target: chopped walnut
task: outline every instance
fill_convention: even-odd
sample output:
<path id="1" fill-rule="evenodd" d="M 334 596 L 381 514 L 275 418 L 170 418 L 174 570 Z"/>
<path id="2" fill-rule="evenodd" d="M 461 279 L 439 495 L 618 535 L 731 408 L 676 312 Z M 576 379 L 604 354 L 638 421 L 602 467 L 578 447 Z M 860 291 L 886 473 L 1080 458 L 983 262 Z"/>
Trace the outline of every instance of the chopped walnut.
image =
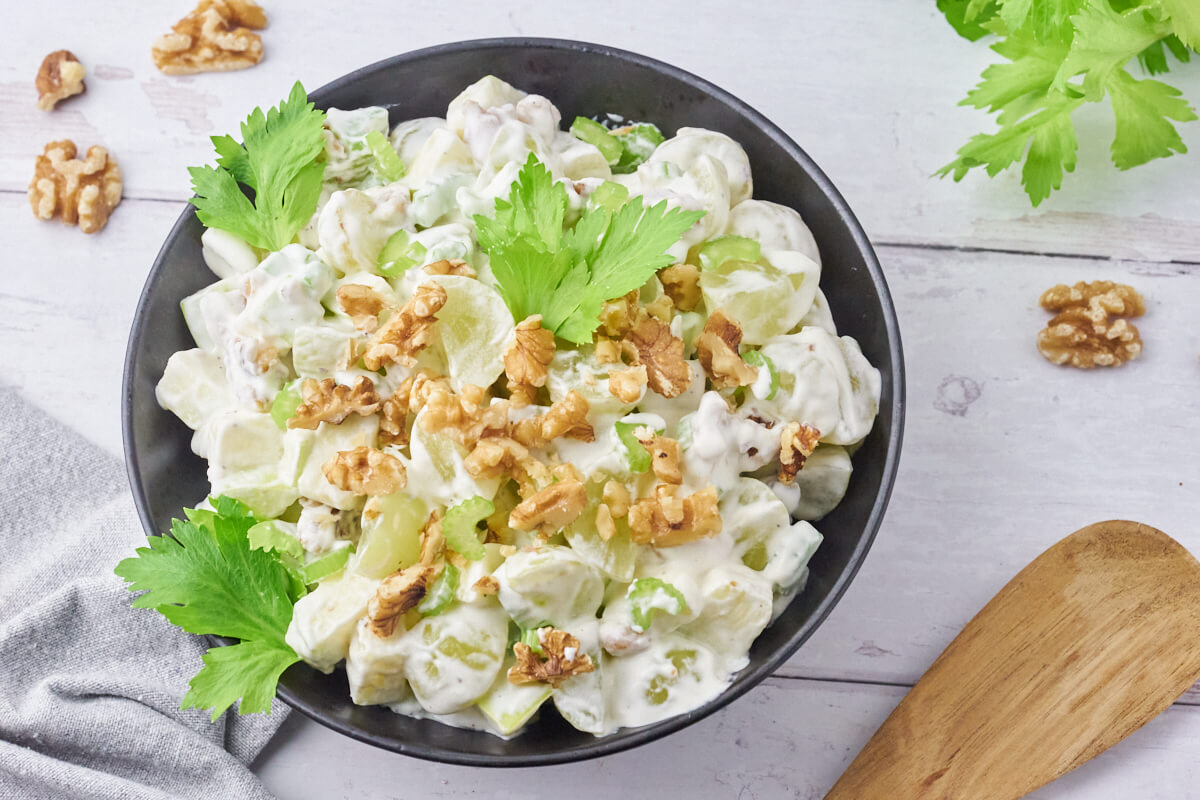
<path id="1" fill-rule="evenodd" d="M 155 64 L 163 73 L 175 75 L 244 69 L 256 65 L 262 59 L 263 49 L 260 36 L 252 31 L 266 27 L 267 19 L 263 9 L 250 0 L 201 0 L 196 8 L 172 27 L 172 32 L 158 37 L 152 48 L 152 56 Z"/>
<path id="2" fill-rule="evenodd" d="M 322 422 L 338 425 L 352 414 L 368 417 L 379 409 L 381 402 L 372 381 L 364 376 L 360 376 L 353 387 L 337 383 L 330 377 L 319 382 L 314 379 L 305 379 L 301 385 L 302 402 L 297 408 L 295 414 L 286 422 L 289 428 L 317 429 Z"/>
<path id="3" fill-rule="evenodd" d="M 337 488 L 358 495 L 391 495 L 406 486 L 406 471 L 402 462 L 394 456 L 366 446 L 360 446 L 351 450 L 341 451 L 323 465 L 322 470 L 326 479 Z"/>
<path id="4" fill-rule="evenodd" d="M 595 518 L 595 525 L 601 540 L 606 541 L 610 540 L 617 532 L 615 523 L 612 511 L 608 505 L 604 503 L 600 503 L 597 507 Z"/>
<path id="5" fill-rule="evenodd" d="M 503 363 L 510 393 L 519 396 L 517 401 L 523 405 L 531 401 L 536 393 L 529 390 L 544 387 L 548 374 L 548 367 L 554 355 L 555 345 L 553 332 L 541 326 L 541 315 L 531 315 L 516 325 L 513 340 L 503 353 Z"/>
<path id="6" fill-rule="evenodd" d="M 364 365 L 370 370 L 376 370 L 388 363 L 394 362 L 411 367 L 416 363 L 416 355 L 430 343 L 434 332 L 432 327 L 436 320 L 435 314 L 446 304 L 447 294 L 439 284 L 429 283 L 418 286 L 412 297 L 404 306 L 391 316 L 388 321 L 373 337 L 362 356 Z"/>
<path id="7" fill-rule="evenodd" d="M 449 390 L 449 382 L 444 376 L 436 376 L 423 370 L 405 378 L 395 392 L 382 403 L 380 410 L 379 440 L 381 444 L 407 444 L 409 439 L 407 420 L 409 414 L 415 414 L 422 409 L 435 389 Z"/>
<path id="8" fill-rule="evenodd" d="M 607 301 L 603 304 L 600 316 L 600 330 L 606 335 L 613 338 L 621 338 L 634 326 L 640 316 L 638 304 L 639 290 L 633 290 L 622 297 Z"/>
<path id="9" fill-rule="evenodd" d="M 59 50 L 51 53 L 44 58 L 35 80 L 35 85 L 38 92 L 37 108 L 46 111 L 52 110 L 61 101 L 67 98 L 84 92 L 86 88 L 84 81 L 86 70 L 76 56 L 68 50 Z"/>
<path id="10" fill-rule="evenodd" d="M 103 147 L 91 146 L 84 159 L 77 159 L 77 147 L 70 139 L 47 143 L 43 154 L 37 157 L 34 176 L 28 188 L 28 196 L 34 215 L 45 221 L 58 215 L 65 224 L 77 224 L 84 233 L 96 233 L 104 227 L 112 211 L 120 201 L 122 192 L 122 178 L 119 166 Z"/>
<path id="11" fill-rule="evenodd" d="M 684 263 L 678 263 L 660 270 L 658 276 L 666 295 L 670 297 L 677 309 L 685 312 L 694 310 L 699 304 L 701 299 L 701 292 L 699 280 L 699 268 L 695 265 Z"/>
<path id="12" fill-rule="evenodd" d="M 434 510 L 427 519 L 420 533 L 420 540 L 419 563 L 432 566 L 445 550 L 445 541 L 441 526 L 442 514 L 441 510 Z"/>
<path id="13" fill-rule="evenodd" d="M 609 392 L 623 403 L 629 404 L 638 402 L 642 397 L 648 381 L 648 373 L 644 364 L 631 367 L 611 370 L 609 374 Z"/>
<path id="14" fill-rule="evenodd" d="M 481 596 L 489 596 L 497 594 L 499 590 L 499 583 L 497 579 L 490 575 L 486 575 L 479 578 L 471 587 Z"/>
<path id="15" fill-rule="evenodd" d="M 618 343 L 610 339 L 598 336 L 595 341 L 594 348 L 594 355 L 598 363 L 604 365 L 621 363 L 621 349 Z"/>
<path id="16" fill-rule="evenodd" d="M 349 315 L 355 328 L 368 333 L 374 332 L 378 327 L 380 314 L 388 305 L 388 301 L 371 287 L 363 284 L 344 284 L 337 289 L 336 296 L 339 304 L 345 313 Z"/>
<path id="17" fill-rule="evenodd" d="M 614 518 L 622 518 L 627 516 L 632 500 L 628 489 L 622 484 L 614 480 L 610 480 L 605 483 L 602 492 L 603 503 L 608 506 Z"/>
<path id="18" fill-rule="evenodd" d="M 458 395 L 444 387 L 435 387 L 429 393 L 421 419 L 422 427 L 427 431 L 447 434 L 464 446 L 469 447 L 481 438 L 503 434 L 508 426 L 508 407 L 504 401 L 492 403 L 486 390 L 468 383 Z"/>
<path id="19" fill-rule="evenodd" d="M 543 534 L 550 534 L 559 530 L 573 522 L 580 516 L 587 504 L 587 494 L 583 483 L 575 480 L 561 480 L 537 492 L 517 505 L 510 514 L 509 524 L 514 530 L 527 531 L 536 530 Z"/>
<path id="20" fill-rule="evenodd" d="M 595 668 L 590 656 L 582 650 L 579 640 L 567 632 L 552 628 L 540 628 L 537 633 L 544 657 L 539 658 L 527 644 L 520 642 L 514 644 L 514 653 L 518 662 L 507 672 L 509 682 L 516 685 L 538 682 L 547 683 L 556 688 L 571 676 L 592 672 Z"/>
<path id="21" fill-rule="evenodd" d="M 632 540 L 637 543 L 650 544 L 660 547 L 671 547 L 713 536 L 720 532 L 722 526 L 716 489 L 712 486 L 686 497 L 677 496 L 678 487 L 670 484 L 660 484 L 656 487 L 654 496 L 640 499 L 631 506 L 628 514 Z"/>
<path id="22" fill-rule="evenodd" d="M 594 441 L 595 437 L 594 429 L 588 421 L 589 403 L 577 390 L 571 390 L 564 398 L 552 404 L 548 410 L 543 414 L 510 423 L 508 427 L 508 435 L 527 448 L 536 449 L 544 447 L 551 441 L 560 437 L 564 437 L 586 442 Z"/>
<path id="23" fill-rule="evenodd" d="M 494 437 L 479 440 L 463 462 L 466 470 L 473 478 L 491 478 L 505 476 L 516 480 L 522 497 L 531 496 L 551 481 L 551 474 L 546 465 L 531 456 L 527 448 L 509 437 Z"/>
<path id="24" fill-rule="evenodd" d="M 636 350 L 638 362 L 646 366 L 650 388 L 666 398 L 675 398 L 687 389 L 692 379 L 691 370 L 684 358 L 684 348 L 682 340 L 671 334 L 669 326 L 652 317 L 647 317 L 630 330 L 626 338 Z"/>
<path id="25" fill-rule="evenodd" d="M 674 304 L 670 296 L 666 294 L 661 294 L 655 300 L 645 306 L 644 310 L 646 314 L 668 324 L 671 322 L 675 308 Z"/>
<path id="26" fill-rule="evenodd" d="M 432 276 L 447 275 L 459 276 L 476 279 L 477 275 L 474 269 L 464 261 L 460 259 L 443 259 L 423 266 L 422 268 L 427 274 Z"/>
<path id="27" fill-rule="evenodd" d="M 678 443 L 675 439 L 655 434 L 646 438 L 639 437 L 639 441 L 651 455 L 651 465 L 656 478 L 664 483 L 678 485 L 682 483 L 682 475 L 679 460 L 679 448 Z"/>
<path id="28" fill-rule="evenodd" d="M 1059 312 L 1038 335 L 1038 348 L 1044 357 L 1056 364 L 1067 364 L 1084 369 L 1100 366 L 1116 366 L 1138 357 L 1143 349 L 1138 329 L 1124 318 L 1110 320 L 1110 315 L 1139 316 L 1145 312 L 1145 304 L 1139 293 L 1129 286 L 1108 281 L 1080 282 L 1071 287 L 1060 285 L 1053 287 L 1042 295 L 1039 303 L 1048 310 Z"/>
<path id="29" fill-rule="evenodd" d="M 723 389 L 749 385 L 757 378 L 758 369 L 744 361 L 739 353 L 742 331 L 738 322 L 717 308 L 709 317 L 702 332 L 696 339 L 696 352 L 701 365 L 716 388 Z"/>
<path id="30" fill-rule="evenodd" d="M 820 430 L 813 426 L 797 422 L 790 422 L 781 429 L 781 439 L 779 480 L 787 485 L 793 483 L 797 474 L 803 467 L 807 459 L 817 447 L 821 434 Z"/>
<path id="31" fill-rule="evenodd" d="M 382 580 L 367 607 L 368 626 L 378 637 L 388 637 L 392 635 L 402 617 L 420 603 L 439 570 L 433 567 L 419 563 L 393 573 Z"/>
<path id="32" fill-rule="evenodd" d="M 569 462 L 563 462 L 551 466 L 551 474 L 554 479 L 559 481 L 572 480 L 582 483 L 586 481 L 585 477 L 575 465 Z"/>

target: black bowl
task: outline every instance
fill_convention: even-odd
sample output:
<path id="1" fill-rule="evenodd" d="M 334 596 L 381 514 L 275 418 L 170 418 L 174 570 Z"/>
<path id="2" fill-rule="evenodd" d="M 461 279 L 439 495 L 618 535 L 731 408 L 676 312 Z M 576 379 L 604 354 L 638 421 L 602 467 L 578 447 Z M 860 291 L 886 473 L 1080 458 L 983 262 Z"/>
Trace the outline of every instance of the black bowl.
<path id="1" fill-rule="evenodd" d="M 464 87 L 490 72 L 527 91 L 547 96 L 561 109 L 564 119 L 607 112 L 656 123 L 668 135 L 686 125 L 723 131 L 744 146 L 753 169 L 754 196 L 798 208 L 811 228 L 823 256 L 823 287 L 840 332 L 857 338 L 866 356 L 882 373 L 882 397 L 876 426 L 853 458 L 855 470 L 845 500 L 818 525 L 826 539 L 812 560 L 808 586 L 752 646 L 749 664 L 723 694 L 693 711 L 644 728 L 622 730 L 602 739 L 574 730 L 550 709 L 518 737 L 507 741 L 483 733 L 401 716 L 382 708 L 352 705 L 343 671 L 326 676 L 300 663 L 285 671 L 277 693 L 288 704 L 327 726 L 362 741 L 408 755 L 465 765 L 526 766 L 568 762 L 617 752 L 660 738 L 703 718 L 748 691 L 786 661 L 826 617 L 859 568 L 880 525 L 897 470 L 904 412 L 904 378 L 898 325 L 884 276 L 863 230 L 830 180 L 783 131 L 735 97 L 694 75 L 646 57 L 607 47 L 564 40 L 511 38 L 452 43 L 397 56 L 353 72 L 311 93 L 318 107 L 387 106 L 394 123 L 407 118 L 443 115 L 448 102 Z M 174 226 L 151 269 L 132 326 L 123 382 L 123 436 L 130 480 L 139 515 L 148 534 L 169 530 L 170 519 L 203 498 L 208 488 L 204 462 L 189 451 L 190 430 L 155 402 L 154 388 L 171 353 L 194 346 L 179 310 L 179 300 L 214 280 L 202 260 L 199 242 L 202 227 L 190 206 Z"/>

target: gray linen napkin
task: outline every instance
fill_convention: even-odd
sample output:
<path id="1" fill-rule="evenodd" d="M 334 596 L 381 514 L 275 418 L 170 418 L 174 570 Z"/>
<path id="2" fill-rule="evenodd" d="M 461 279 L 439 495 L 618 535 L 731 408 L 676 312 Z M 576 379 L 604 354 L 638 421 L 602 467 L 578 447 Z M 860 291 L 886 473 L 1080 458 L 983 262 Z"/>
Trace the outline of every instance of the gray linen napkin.
<path id="1" fill-rule="evenodd" d="M 153 610 L 129 608 L 132 596 L 111 570 L 145 540 L 125 482 L 122 464 L 24 400 L 14 388 L 0 385 L 0 798 L 129 798 L 271 798 L 247 767 L 282 722 L 288 709 L 275 700 L 271 716 L 228 714 L 211 724 L 206 712 L 178 708 L 191 676 L 199 670 L 206 643 L 175 628 Z"/>

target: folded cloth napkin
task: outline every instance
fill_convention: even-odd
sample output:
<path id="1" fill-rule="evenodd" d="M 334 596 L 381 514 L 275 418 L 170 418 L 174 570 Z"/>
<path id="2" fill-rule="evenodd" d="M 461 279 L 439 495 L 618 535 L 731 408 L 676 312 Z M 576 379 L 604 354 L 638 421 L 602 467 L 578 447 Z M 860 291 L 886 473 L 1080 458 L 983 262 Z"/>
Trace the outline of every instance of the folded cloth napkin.
<path id="1" fill-rule="evenodd" d="M 179 709 L 190 679 L 200 668 L 206 641 L 174 628 L 154 610 L 130 608 L 132 597 L 112 569 L 145 540 L 125 482 L 123 464 L 25 401 L 14 388 L 0 385 L 0 618 L 0 798 L 119 798 L 133 800 L 172 798 L 271 798 L 247 767 L 285 718 L 287 709 L 275 700 L 270 716 L 227 714 L 213 724 L 205 711 Z"/>

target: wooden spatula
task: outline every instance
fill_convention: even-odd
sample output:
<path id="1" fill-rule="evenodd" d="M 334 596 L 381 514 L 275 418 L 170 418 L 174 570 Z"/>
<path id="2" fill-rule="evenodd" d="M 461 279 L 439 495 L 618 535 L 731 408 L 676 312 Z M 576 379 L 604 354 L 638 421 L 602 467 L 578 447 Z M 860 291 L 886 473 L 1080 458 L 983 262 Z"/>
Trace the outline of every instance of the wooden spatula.
<path id="1" fill-rule="evenodd" d="M 1111 521 L 1090 525 L 1065 538 L 1034 560 L 994 597 L 944 651 L 876 733 L 827 796 L 827 800 L 1005 800 L 1022 797 L 1103 752 L 1163 711 L 1200 677 L 1200 563 L 1163 532 L 1137 522 Z"/>

